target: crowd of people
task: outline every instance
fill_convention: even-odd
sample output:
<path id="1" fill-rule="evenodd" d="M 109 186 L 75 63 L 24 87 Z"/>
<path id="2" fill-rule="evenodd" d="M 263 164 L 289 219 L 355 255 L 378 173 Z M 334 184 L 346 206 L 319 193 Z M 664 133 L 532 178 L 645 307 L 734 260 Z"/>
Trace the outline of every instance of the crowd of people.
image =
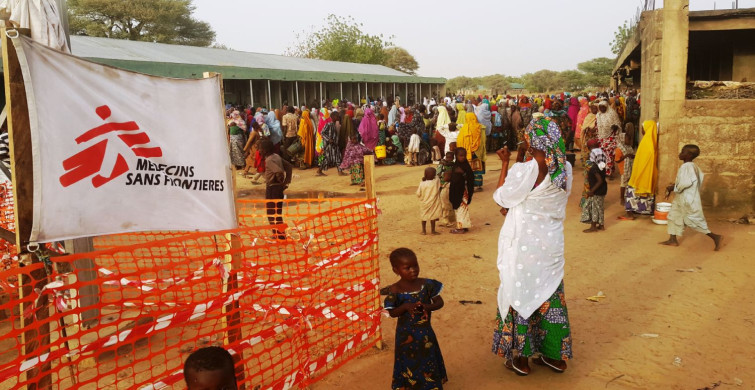
<path id="1" fill-rule="evenodd" d="M 505 367 L 522 376 L 530 374 L 530 362 L 563 373 L 572 354 L 572 341 L 564 289 L 564 222 L 579 152 L 579 167 L 584 171 L 580 221 L 589 224 L 586 234 L 605 230 L 604 206 L 609 182 L 618 179 L 620 200 L 627 212 L 618 219 L 634 220 L 636 215 L 653 214 L 657 184 L 657 124 L 648 119 L 639 126 L 640 100 L 633 90 L 621 95 L 605 94 L 475 97 L 451 96 L 405 105 L 398 100 L 363 102 L 357 106 L 349 102 L 332 101 L 320 108 L 288 107 L 273 111 L 228 108 L 231 160 L 246 176 L 252 168 L 265 175 L 269 186 L 280 186 L 279 196 L 291 180 L 291 167 L 316 168 L 318 176 L 335 167 L 340 175 L 350 173 L 352 185 L 364 184 L 364 155 L 373 154 L 380 165 L 425 166 L 418 190 L 423 233 L 437 234 L 436 223 L 452 228 L 451 233 L 466 234 L 471 226 L 469 209 L 474 193 L 482 191 L 488 151 L 494 151 L 503 164 L 493 198 L 506 218 L 500 233 L 497 265 L 500 279 L 496 320 L 491 351 L 504 358 Z M 400 281 L 382 289 L 388 314 L 398 319 L 392 388 L 440 389 L 448 378 L 438 341 L 431 325 L 431 312 L 443 308 L 441 281 L 420 278 L 418 256 L 408 248 L 395 249 L 390 255 L 391 266 Z M 693 161 L 701 152 L 696 145 L 684 145 L 678 158 L 684 162 L 674 184 L 668 185 L 666 195 L 677 193 L 668 216 L 669 239 L 660 244 L 676 246 L 686 226 L 710 236 L 718 251 L 722 237 L 708 230 L 699 196 L 703 175 Z M 268 203 L 271 224 L 280 224 L 278 203 Z M 516 151 L 516 163 L 509 167 L 512 151 Z M 277 238 L 285 239 L 284 231 L 275 230 Z"/>

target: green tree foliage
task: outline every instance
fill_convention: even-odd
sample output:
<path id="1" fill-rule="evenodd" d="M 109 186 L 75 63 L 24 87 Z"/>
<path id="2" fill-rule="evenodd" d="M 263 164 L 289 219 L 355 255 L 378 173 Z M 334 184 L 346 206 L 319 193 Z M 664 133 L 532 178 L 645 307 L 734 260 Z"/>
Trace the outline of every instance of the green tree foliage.
<path id="1" fill-rule="evenodd" d="M 384 39 L 383 35 L 371 35 L 362 31 L 362 24 L 356 23 L 353 18 L 349 17 L 342 18 L 332 14 L 327 17 L 326 26 L 318 30 L 297 34 L 297 43 L 286 50 L 285 54 L 293 56 L 345 62 L 373 64 L 385 64 L 387 57 L 386 48 L 391 46 L 391 42 Z"/>
<path id="2" fill-rule="evenodd" d="M 416 60 L 406 49 L 399 47 L 389 47 L 384 49 L 386 58 L 383 64 L 388 67 L 408 74 L 415 75 L 419 66 Z"/>
<path id="3" fill-rule="evenodd" d="M 604 57 L 601 57 L 580 63 L 576 67 L 585 74 L 584 87 L 597 87 L 610 85 L 609 83 L 612 73 L 614 64 L 614 60 Z"/>
<path id="4" fill-rule="evenodd" d="M 476 90 L 480 87 L 492 94 L 500 94 L 509 89 L 512 82 L 519 82 L 516 78 L 499 74 L 471 78 L 470 77 L 462 76 L 447 80 L 446 85 L 446 90 L 456 92 L 462 90 Z"/>
<path id="5" fill-rule="evenodd" d="M 619 26 L 617 30 L 614 34 L 614 38 L 610 45 L 612 53 L 617 56 L 620 54 L 631 35 L 631 27 L 628 21 L 625 21 L 623 25 Z"/>
<path id="6" fill-rule="evenodd" d="M 192 14 L 195 9 L 190 0 L 69 0 L 68 4 L 70 29 L 72 34 L 155 42 L 200 46 L 209 46 L 215 38 L 215 33 L 211 28 L 209 24 L 193 18 Z"/>

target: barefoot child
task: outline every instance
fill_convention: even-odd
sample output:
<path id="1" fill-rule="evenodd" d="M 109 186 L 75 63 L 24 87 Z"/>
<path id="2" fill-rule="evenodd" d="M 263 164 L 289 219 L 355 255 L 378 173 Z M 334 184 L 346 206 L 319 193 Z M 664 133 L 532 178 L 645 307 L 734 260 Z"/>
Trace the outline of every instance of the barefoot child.
<path id="1" fill-rule="evenodd" d="M 587 198 L 583 207 L 581 218 L 581 222 L 591 224 L 590 228 L 582 231 L 586 233 L 595 232 L 599 230 L 604 230 L 604 203 L 607 192 L 606 173 L 606 158 L 602 150 L 595 139 L 588 141 L 588 147 L 592 148 L 589 159 L 590 163 L 590 167 L 588 171 L 588 183 L 589 189 L 587 193 Z"/>
<path id="2" fill-rule="evenodd" d="M 440 198 L 440 183 L 436 175 L 436 169 L 431 167 L 427 167 L 424 172 L 424 176 L 418 188 L 416 193 L 420 201 L 420 208 L 422 223 L 422 234 L 426 236 L 426 224 L 429 220 L 431 224 L 431 234 L 436 235 L 440 234 L 435 229 L 437 220 L 441 217 L 442 204 Z"/>
<path id="3" fill-rule="evenodd" d="M 690 227 L 708 236 L 713 240 L 715 245 L 714 250 L 719 251 L 722 236 L 713 233 L 709 230 L 703 213 L 700 192 L 700 188 L 704 175 L 693 161 L 701 153 L 698 145 L 684 145 L 678 157 L 684 162 L 678 171 L 675 184 L 669 185 L 666 190 L 666 199 L 673 190 L 675 196 L 668 217 L 668 227 L 669 239 L 661 244 L 665 245 L 678 246 L 677 236 L 681 236 L 685 227 Z"/>
<path id="4" fill-rule="evenodd" d="M 400 277 L 399 281 L 381 290 L 381 294 L 386 295 L 384 306 L 392 318 L 398 318 L 395 340 L 395 354 L 392 389 L 442 389 L 442 385 L 448 381 L 443 359 L 436 336 L 431 325 L 431 312 L 441 309 L 444 303 L 440 294 L 444 284 L 436 280 L 419 278 L 420 269 L 415 253 L 407 248 L 399 248 L 390 253 L 390 260 L 393 271 Z"/>

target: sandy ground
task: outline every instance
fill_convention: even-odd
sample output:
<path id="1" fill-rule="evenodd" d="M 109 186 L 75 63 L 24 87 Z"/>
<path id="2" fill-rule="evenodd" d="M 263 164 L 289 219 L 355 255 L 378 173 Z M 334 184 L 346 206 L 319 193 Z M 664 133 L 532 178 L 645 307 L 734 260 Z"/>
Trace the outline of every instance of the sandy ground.
<path id="1" fill-rule="evenodd" d="M 755 274 L 755 226 L 731 224 L 714 215 L 707 215 L 711 230 L 725 236 L 722 250 L 714 253 L 711 239 L 689 230 L 678 248 L 657 245 L 667 238 L 665 226 L 654 225 L 647 217 L 632 222 L 615 220 L 624 209 L 619 205 L 618 181 L 609 182 L 609 194 L 606 200 L 606 232 L 583 234 L 584 225 L 579 222 L 582 170 L 575 169 L 575 190 L 570 197 L 565 226 L 566 258 L 565 288 L 572 330 L 574 358 L 565 373 L 559 375 L 534 364 L 529 377 L 518 377 L 503 367 L 503 360 L 490 352 L 496 309 L 495 299 L 498 282 L 496 263 L 498 233 L 504 220 L 491 198 L 502 166 L 494 154 L 489 154 L 484 191 L 475 194 L 471 206 L 473 227 L 467 235 L 452 235 L 443 227 L 441 236 L 422 236 L 415 192 L 424 168 L 397 166 L 377 168 L 380 223 L 381 284 L 387 285 L 397 280 L 388 263 L 389 252 L 404 245 L 418 253 L 422 276 L 443 281 L 445 307 L 433 315 L 433 326 L 439 338 L 450 380 L 445 389 L 537 389 L 546 387 L 560 389 L 700 389 L 720 383 L 719 388 L 755 388 L 755 304 L 755 284 L 749 283 Z M 382 326 L 385 350 L 373 349 L 313 385 L 312 389 L 390 389 L 392 373 L 395 319 L 383 318 Z M 353 196 L 364 196 L 357 187 L 349 185 L 349 177 L 340 177 L 332 169 L 325 178 L 315 177 L 315 170 L 296 171 L 290 194 L 326 190 Z M 238 185 L 250 195 L 257 195 L 261 186 L 253 186 L 240 179 Z M 608 297 L 597 303 L 585 299 L 601 291 Z M 482 300 L 482 305 L 461 305 L 460 300 Z M 650 338 L 642 334 L 658 335 Z"/>

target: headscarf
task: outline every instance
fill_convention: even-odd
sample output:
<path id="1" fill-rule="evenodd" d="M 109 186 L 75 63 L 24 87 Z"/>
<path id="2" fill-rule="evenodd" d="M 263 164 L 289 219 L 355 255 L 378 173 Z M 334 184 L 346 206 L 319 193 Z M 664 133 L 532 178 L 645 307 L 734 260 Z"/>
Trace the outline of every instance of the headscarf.
<path id="1" fill-rule="evenodd" d="M 657 127 L 655 121 L 651 120 L 647 120 L 643 122 L 643 126 L 645 133 L 637 149 L 632 167 L 632 173 L 628 185 L 634 188 L 636 194 L 640 195 L 649 194 L 654 194 L 656 189 L 657 179 L 656 157 L 657 149 Z"/>
<path id="2" fill-rule="evenodd" d="M 480 148 L 481 134 L 482 127 L 478 121 L 476 115 L 473 113 L 466 113 L 465 122 L 458 134 L 457 141 L 457 147 L 462 147 L 466 149 L 467 155 L 467 160 L 471 161 L 473 152 L 477 151 Z"/>
<path id="3" fill-rule="evenodd" d="M 266 119 L 266 123 L 268 127 L 270 134 L 269 139 L 274 145 L 280 143 L 282 139 L 282 132 L 280 122 L 276 117 L 275 112 L 268 112 Z"/>
<path id="4" fill-rule="evenodd" d="M 239 112 L 240 111 L 233 111 L 231 115 L 231 121 L 235 123 L 239 128 L 241 130 L 246 132 L 247 128 L 246 122 L 241 116 Z"/>
<path id="5" fill-rule="evenodd" d="M 550 119 L 542 117 L 534 117 L 525 130 L 525 138 L 531 148 L 545 152 L 549 175 L 552 183 L 563 190 L 566 190 L 567 182 L 566 163 L 565 144 L 558 126 Z"/>
<path id="6" fill-rule="evenodd" d="M 584 98 L 580 98 L 580 108 L 577 117 L 575 128 L 575 137 L 578 138 L 581 136 L 582 125 L 585 119 L 590 112 L 588 100 Z"/>
<path id="7" fill-rule="evenodd" d="M 312 122 L 310 118 L 310 114 L 308 110 L 303 110 L 301 120 L 299 126 L 298 135 L 301 139 L 302 144 L 304 147 L 304 155 L 303 159 L 306 164 L 311 165 L 313 161 L 314 153 L 312 146 L 312 139 L 314 130 Z"/>
<path id="8" fill-rule="evenodd" d="M 459 103 L 456 104 L 457 112 L 457 121 L 456 119 L 457 128 L 461 128 L 461 126 L 465 124 L 466 118 L 466 112 L 464 105 L 465 104 Z"/>
<path id="9" fill-rule="evenodd" d="M 437 132 L 438 131 L 446 126 L 450 123 L 451 123 L 450 117 L 447 110 L 445 106 L 439 106 L 437 110 L 438 110 L 438 116 L 435 127 Z"/>
<path id="10" fill-rule="evenodd" d="M 492 129 L 491 115 L 492 114 L 489 108 L 489 103 L 487 103 L 487 99 L 484 99 L 482 103 L 479 106 L 475 107 L 475 111 L 476 117 L 480 125 L 485 126 L 485 131 L 486 135 L 489 135 Z"/>
<path id="11" fill-rule="evenodd" d="M 592 149 L 590 152 L 589 159 L 593 164 L 596 164 L 601 171 L 605 169 L 607 160 L 605 155 L 600 147 Z"/>
<path id="12" fill-rule="evenodd" d="M 261 126 L 264 124 L 265 124 L 265 115 L 260 111 L 258 111 L 254 116 L 255 121 Z"/>
<path id="13" fill-rule="evenodd" d="M 318 135 L 319 135 L 326 124 L 331 122 L 330 117 L 330 113 L 328 109 L 324 107 L 322 107 L 318 116 L 319 120 L 318 121 Z"/>
<path id="14" fill-rule="evenodd" d="M 370 108 L 366 108 L 358 130 L 362 138 L 362 141 L 366 147 L 370 150 L 374 150 L 377 145 L 378 141 L 378 130 L 377 121 L 373 112 Z"/>
<path id="15" fill-rule="evenodd" d="M 601 101 L 599 105 L 608 107 L 605 113 L 599 112 L 595 115 L 597 116 L 598 134 L 598 138 L 608 138 L 611 134 L 611 126 L 616 125 L 621 129 L 621 121 L 618 116 L 615 110 L 609 106 L 609 103 L 605 101 Z"/>
<path id="16" fill-rule="evenodd" d="M 397 121 L 398 111 L 398 107 L 395 105 L 393 105 L 389 113 L 387 118 L 388 122 L 387 123 L 388 127 L 395 125 Z"/>
<path id="17" fill-rule="evenodd" d="M 578 97 L 570 97 L 569 100 L 568 115 L 570 118 L 573 124 L 577 122 L 579 110 L 580 110 L 580 104 L 577 98 Z"/>

